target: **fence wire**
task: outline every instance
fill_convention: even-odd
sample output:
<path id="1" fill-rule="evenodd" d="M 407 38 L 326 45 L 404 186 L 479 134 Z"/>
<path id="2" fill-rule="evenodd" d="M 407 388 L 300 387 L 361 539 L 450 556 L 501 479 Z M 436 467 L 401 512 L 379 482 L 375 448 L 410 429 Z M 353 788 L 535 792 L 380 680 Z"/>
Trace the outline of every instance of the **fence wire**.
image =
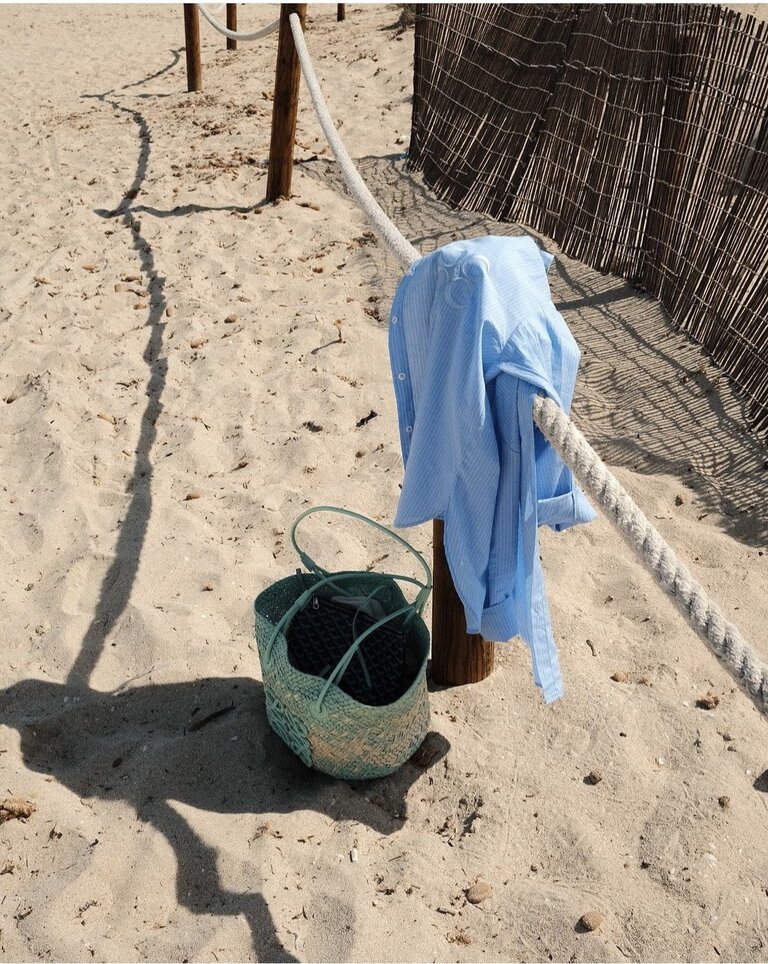
<path id="1" fill-rule="evenodd" d="M 455 206 L 530 225 L 555 240 L 566 253 L 602 271 L 615 273 L 661 300 L 673 322 L 699 341 L 744 393 L 746 419 L 763 438 L 768 438 L 768 24 L 715 5 L 685 4 L 421 4 L 417 7 L 411 166 L 420 170 L 437 195 Z"/>

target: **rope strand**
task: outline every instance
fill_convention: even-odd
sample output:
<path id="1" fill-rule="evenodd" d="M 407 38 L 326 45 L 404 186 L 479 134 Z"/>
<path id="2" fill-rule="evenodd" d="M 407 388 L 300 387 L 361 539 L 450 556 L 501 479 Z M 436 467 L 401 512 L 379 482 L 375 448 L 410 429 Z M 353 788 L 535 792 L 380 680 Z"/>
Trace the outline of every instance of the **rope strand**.
<path id="1" fill-rule="evenodd" d="M 605 465 L 564 411 L 551 398 L 540 396 L 534 400 L 533 416 L 538 427 L 560 455 L 584 489 L 588 492 L 666 591 L 676 602 L 705 643 L 763 714 L 768 715 L 768 668 L 744 639 L 735 625 L 727 620 L 717 605 L 710 600 L 704 588 L 678 560 L 674 552 Z M 315 75 L 298 16 L 291 14 L 290 24 L 303 75 L 322 129 L 335 156 L 348 189 L 365 213 L 377 233 L 407 268 L 421 255 L 401 233 L 378 204 L 358 173 L 334 126 Z"/>
<path id="2" fill-rule="evenodd" d="M 233 31 L 224 26 L 211 15 L 204 4 L 198 3 L 197 5 L 204 18 L 220 33 L 229 38 L 234 40 L 247 41 L 253 41 L 264 38 L 279 28 L 279 21 L 278 19 L 257 31 L 246 33 Z"/>
<path id="3" fill-rule="evenodd" d="M 675 601 L 710 649 L 763 713 L 768 715 L 768 669 L 742 637 L 737 627 L 726 619 L 719 607 L 709 599 L 705 589 L 678 560 L 674 552 L 620 484 L 574 424 L 552 399 L 539 395 L 534 402 L 534 420 L 547 439 L 559 453 L 576 478 L 597 503 L 644 564 L 656 577 L 666 591 Z"/>
<path id="4" fill-rule="evenodd" d="M 369 190 L 353 163 L 336 129 L 327 107 L 314 70 L 304 38 L 300 20 L 297 14 L 291 14 L 289 20 L 303 75 L 319 121 L 331 149 L 339 165 L 348 189 L 379 235 L 407 268 L 421 256 L 417 249 L 411 245 L 384 212 Z"/>

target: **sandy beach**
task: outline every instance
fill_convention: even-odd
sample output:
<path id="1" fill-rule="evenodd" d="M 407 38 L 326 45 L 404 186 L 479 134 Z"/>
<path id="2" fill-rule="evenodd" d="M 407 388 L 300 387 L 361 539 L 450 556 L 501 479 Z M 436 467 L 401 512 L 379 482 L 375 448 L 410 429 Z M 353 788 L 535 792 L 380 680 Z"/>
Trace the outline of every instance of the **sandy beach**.
<path id="1" fill-rule="evenodd" d="M 338 782 L 304 767 L 269 729 L 253 635 L 252 598 L 299 565 L 287 534 L 294 518 L 310 504 L 342 505 L 391 525 L 403 473 L 387 348 L 387 314 L 401 271 L 346 192 L 302 86 L 292 199 L 264 205 L 277 35 L 228 53 L 223 38 L 202 23 L 204 92 L 187 94 L 181 5 L 0 6 L 3 145 L 0 149 L 0 540 L 4 657 L 0 666 L 0 796 L 32 804 L 0 823 L 0 961 L 764 961 L 768 955 L 768 749 L 765 723 L 604 518 L 559 535 L 542 531 L 542 555 L 567 696 L 547 708 L 533 686 L 527 652 L 518 640 L 497 648 L 495 672 L 480 685 L 431 691 L 432 723 L 425 750 L 390 778 L 366 783 Z M 583 351 L 572 417 L 628 491 L 756 649 L 768 661 L 768 451 L 746 430 L 741 398 L 696 345 L 672 329 L 661 308 L 617 277 L 599 275 L 538 239 L 557 258 L 549 274 L 553 297 Z M 425 252 L 456 238 L 526 230 L 446 208 L 407 167 L 414 29 L 401 29 L 396 5 L 347 5 L 347 21 L 337 24 L 334 5 L 312 4 L 306 36 L 332 115 L 372 192 L 410 241 Z M 365 566 L 393 549 L 368 531 L 318 520 L 307 527 L 307 549 L 328 568 Z M 240 30 L 255 29 L 277 16 L 276 4 L 240 8 Z M 431 525 L 403 534 L 431 557 Z M 589 933 L 578 922 L 590 910 L 601 917 Z"/>

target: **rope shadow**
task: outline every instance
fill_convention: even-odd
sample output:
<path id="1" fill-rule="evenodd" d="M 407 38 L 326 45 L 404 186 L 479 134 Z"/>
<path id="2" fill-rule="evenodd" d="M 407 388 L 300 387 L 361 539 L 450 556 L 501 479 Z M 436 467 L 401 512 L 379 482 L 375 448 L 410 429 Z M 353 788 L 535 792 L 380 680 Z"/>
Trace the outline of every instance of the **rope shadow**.
<path id="1" fill-rule="evenodd" d="M 149 296 L 149 308 L 145 325 L 150 332 L 143 354 L 149 373 L 145 389 L 147 401 L 142 416 L 133 469 L 126 488 L 131 492 L 130 502 L 119 529 L 114 558 L 104 578 L 93 617 L 83 639 L 79 653 L 68 675 L 68 684 L 87 685 L 104 648 L 107 637 L 127 607 L 137 572 L 152 510 L 152 482 L 153 468 L 150 454 L 157 436 L 156 423 L 163 409 L 161 400 L 166 381 L 168 362 L 161 355 L 165 325 L 163 321 L 166 305 L 164 291 L 166 280 L 158 271 L 150 244 L 141 236 L 140 223 L 131 208 L 131 201 L 138 195 L 148 170 L 150 154 L 150 134 L 147 122 L 140 112 L 122 106 L 104 94 L 95 98 L 119 111 L 129 114 L 139 129 L 140 149 L 134 178 L 117 209 L 123 225 L 129 231 Z"/>
<path id="2" fill-rule="evenodd" d="M 148 75 L 141 79 L 128 84 L 123 85 L 120 90 L 125 91 L 137 86 L 141 86 L 171 71 L 179 62 L 181 58 L 181 52 L 185 48 L 172 48 L 170 51 L 172 58 L 171 62 L 157 71 Z M 142 94 L 143 97 L 152 96 L 172 96 L 170 95 L 154 95 Z"/>
<path id="3" fill-rule="evenodd" d="M 238 213 L 245 214 L 252 213 L 257 207 L 262 206 L 265 202 L 261 201 L 249 206 L 226 205 L 222 206 L 208 206 L 195 203 L 188 203 L 164 210 L 146 205 L 133 205 L 130 209 L 133 214 L 145 214 L 162 219 L 177 217 L 182 217 L 197 213 L 220 212 Z M 112 210 L 99 208 L 93 210 L 98 216 L 107 219 L 112 219 L 124 214 L 125 208 L 119 207 Z"/>
<path id="4" fill-rule="evenodd" d="M 260 833 L 261 814 L 313 810 L 332 820 L 356 820 L 385 835 L 402 828 L 408 790 L 424 771 L 409 763 L 389 779 L 351 786 L 306 769 L 267 727 L 262 685 L 250 679 L 214 678 L 190 682 L 130 687 L 112 694 L 92 690 L 89 683 L 111 632 L 128 605 L 152 514 L 152 459 L 168 366 L 163 347 L 166 278 L 159 271 L 149 243 L 142 237 L 138 212 L 164 217 L 183 216 L 206 207 L 189 204 L 166 212 L 136 203 L 149 168 L 151 147 L 149 124 L 140 112 L 120 104 L 114 91 L 88 96 L 130 116 L 138 127 L 139 151 L 134 178 L 114 210 L 97 209 L 97 216 L 119 219 L 130 235 L 151 300 L 145 325 L 149 333 L 143 356 L 149 370 L 146 397 L 129 489 L 132 494 L 120 528 L 113 561 L 105 575 L 92 618 L 65 684 L 29 679 L 0 691 L 0 722 L 19 731 L 24 762 L 30 769 L 51 775 L 79 796 L 129 803 L 139 819 L 155 828 L 170 845 L 176 860 L 176 898 L 192 914 L 242 916 L 248 924 L 255 958 L 279 961 L 297 960 L 279 941 L 269 907 L 258 888 L 240 893 L 225 888 L 217 866 L 218 852 L 201 838 L 177 806 L 253 818 L 252 836 L 247 840 L 249 876 L 265 885 L 260 850 L 271 838 Z M 375 785 L 378 799 L 388 801 L 386 809 L 369 802 L 362 791 Z M 432 765 L 446 754 L 448 743 L 435 733 L 437 753 Z M 210 210 L 253 211 L 235 206 Z M 196 729 L 195 718 L 208 724 Z"/>
<path id="5" fill-rule="evenodd" d="M 129 603 L 152 513 L 152 450 L 157 436 L 156 423 L 163 410 L 162 399 L 168 367 L 167 359 L 161 356 L 163 344 L 166 278 L 159 273 L 150 244 L 143 238 L 133 201 L 139 195 L 149 167 L 151 144 L 149 125 L 141 112 L 119 104 L 112 93 L 84 95 L 131 116 L 138 128 L 139 151 L 134 178 L 117 207 L 106 214 L 119 219 L 130 234 L 151 301 L 145 325 L 150 333 L 142 356 L 150 370 L 145 390 L 147 401 L 142 417 L 133 470 L 127 486 L 132 495 L 120 527 L 113 560 L 103 580 L 95 611 L 64 685 L 28 680 L 6 690 L 1 704 L 10 707 L 23 694 L 21 705 L 44 706 L 44 714 L 25 729 L 24 715 L 2 714 L 2 721 L 19 729 L 26 765 L 51 773 L 76 792 L 111 797 L 112 785 L 94 783 L 92 775 L 108 768 L 103 756 L 107 733 L 117 735 L 110 719 L 119 720 L 127 734 L 140 732 L 147 721 L 188 706 L 195 683 L 127 691 L 128 701 L 90 690 L 90 680 L 111 632 Z M 174 774 L 198 774 L 194 759 L 171 768 L 155 753 L 153 768 L 142 768 L 141 780 L 116 795 L 133 805 L 139 818 L 152 824 L 172 846 L 177 860 L 176 889 L 178 901 L 195 913 L 220 913 L 243 914 L 250 928 L 256 954 L 276 960 L 295 960 L 281 948 L 275 949 L 275 929 L 266 903 L 259 893 L 233 895 L 221 887 L 213 853 L 168 801 L 189 798 L 188 787 L 173 779 Z M 214 699 L 230 681 L 213 681 Z M 213 799 L 205 796 L 199 802 L 215 810 Z M 229 764 L 232 756 L 227 753 L 218 755 Z M 121 700 L 124 712 L 116 714 Z M 161 773 L 167 782 L 156 780 Z M 155 793 L 144 791 L 154 785 Z"/>

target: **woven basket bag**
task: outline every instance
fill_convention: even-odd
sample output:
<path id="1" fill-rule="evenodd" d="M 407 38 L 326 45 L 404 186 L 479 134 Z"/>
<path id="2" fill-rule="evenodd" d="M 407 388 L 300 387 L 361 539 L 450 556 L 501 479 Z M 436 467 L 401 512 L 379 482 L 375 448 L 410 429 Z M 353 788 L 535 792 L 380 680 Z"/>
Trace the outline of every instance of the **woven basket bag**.
<path id="1" fill-rule="evenodd" d="M 269 725 L 305 764 L 335 777 L 352 780 L 375 778 L 392 774 L 420 747 L 430 725 L 426 670 L 430 641 L 422 613 L 432 587 L 431 571 L 422 556 L 401 537 L 362 515 L 329 505 L 308 509 L 297 518 L 291 530 L 291 541 L 308 573 L 298 573 L 268 586 L 255 600 L 255 636 L 262 672 Z M 357 519 L 388 535 L 417 558 L 426 575 L 424 583 L 411 577 L 371 572 L 346 571 L 332 574 L 318 566 L 297 544 L 296 529 L 303 519 L 316 512 L 333 512 Z M 289 657 L 290 620 L 314 600 L 341 596 L 376 601 L 386 614 L 359 634 L 326 678 L 298 670 Z M 415 671 L 415 678 L 397 700 L 377 706 L 357 701 L 338 685 L 363 642 L 385 624 L 402 631 Z M 418 587 L 416 599 L 409 603 L 397 583 L 401 582 Z"/>

